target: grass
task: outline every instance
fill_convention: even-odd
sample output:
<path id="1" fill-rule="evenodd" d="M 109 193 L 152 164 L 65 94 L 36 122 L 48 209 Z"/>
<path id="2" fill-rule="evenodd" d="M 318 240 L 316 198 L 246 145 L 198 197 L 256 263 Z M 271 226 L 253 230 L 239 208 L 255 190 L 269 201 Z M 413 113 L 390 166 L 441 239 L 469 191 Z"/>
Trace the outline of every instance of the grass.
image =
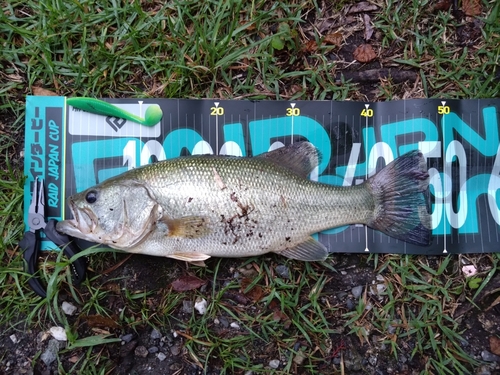
<path id="1" fill-rule="evenodd" d="M 348 320 L 346 324 L 362 340 L 368 340 L 367 334 L 371 331 L 376 331 L 383 336 L 379 339 L 389 346 L 396 359 L 401 349 L 399 342 L 411 341 L 411 356 L 433 353 L 425 367 L 427 371 L 452 374 L 466 374 L 470 370 L 461 362 L 465 361 L 477 367 L 479 363 L 462 349 L 464 340 L 459 329 L 459 322 L 452 318 L 454 305 L 458 297 L 469 292 L 464 280 L 457 272 L 451 270 L 453 262 L 451 257 L 441 258 L 431 267 L 425 259 L 417 259 L 408 256 L 404 257 L 384 256 L 383 262 L 378 270 L 383 277 L 384 291 L 378 295 L 379 299 L 368 298 L 367 294 L 360 300 L 356 310 L 344 315 Z"/>
<path id="2" fill-rule="evenodd" d="M 348 293 L 337 286 L 341 277 L 337 255 L 323 264 L 306 264 L 269 256 L 242 260 L 210 260 L 208 268 L 186 268 L 183 264 L 158 260 L 148 274 L 134 275 L 142 269 L 137 262 L 111 270 L 125 256 L 92 249 L 87 251 L 94 274 L 79 288 L 73 286 L 64 256 L 52 254 L 42 264 L 50 298 L 42 300 L 28 289 L 18 242 L 24 229 L 22 222 L 22 136 L 25 95 L 40 87 L 68 96 L 263 99 L 393 100 L 414 97 L 472 98 L 499 97 L 500 4 L 483 0 L 483 13 L 470 20 L 432 8 L 434 2 L 410 0 L 378 2 L 380 8 L 369 12 L 375 35 L 369 42 L 379 51 L 378 61 L 364 65 L 352 62 L 349 46 L 363 42 L 364 21 L 356 15 L 350 24 L 341 24 L 342 12 L 350 2 L 338 2 L 330 8 L 318 2 L 216 1 L 140 1 L 118 2 L 96 1 L 19 1 L 0 1 L 0 162 L 0 225 L 2 236 L 0 247 L 0 324 L 5 332 L 42 331 L 53 325 L 63 326 L 68 336 L 68 347 L 60 352 L 55 366 L 60 374 L 108 374 L 116 368 L 120 347 L 120 335 L 133 332 L 142 341 L 153 326 L 181 349 L 174 371 L 188 371 L 193 366 L 223 373 L 270 373 L 269 360 L 278 359 L 281 365 L 274 373 L 342 373 L 344 364 L 341 354 L 385 346 L 390 353 L 378 364 L 395 367 L 402 355 L 408 358 L 411 366 L 423 374 L 467 374 L 482 365 L 464 344 L 464 322 L 454 314 L 459 303 L 479 303 L 498 267 L 498 255 L 474 256 L 466 261 L 477 265 L 480 272 L 474 283 L 459 271 L 464 257 L 432 258 L 394 255 L 350 256 L 382 286 L 380 293 L 373 293 L 369 284 L 351 311 L 345 307 Z M 414 82 L 397 83 L 389 77 L 376 84 L 344 81 L 339 72 L 375 68 L 383 66 L 416 70 L 419 78 Z M 188 271 L 208 283 L 203 291 L 173 292 L 169 283 Z M 182 309 L 185 302 L 194 303 L 198 297 L 208 300 L 206 314 Z M 63 299 L 78 306 L 78 316 L 68 317 L 59 310 Z M 321 43 L 327 33 L 342 33 L 342 47 Z M 32 348 L 31 361 L 38 370 L 42 367 L 39 348 Z M 276 266 L 286 264 L 290 278 L 279 277 Z M 223 321 L 237 323 L 240 329 L 224 326 Z M 307 49 L 309 40 L 317 41 L 316 49 Z M 334 26 L 321 29 L 325 21 Z"/>
<path id="3" fill-rule="evenodd" d="M 201 318 L 193 314 L 190 321 L 181 327 L 190 334 L 191 341 L 187 342 L 186 347 L 192 356 L 206 368 L 210 367 L 209 358 L 217 358 L 223 365 L 223 370 L 233 372 L 237 369 L 264 371 L 267 363 L 254 364 L 255 355 L 250 349 L 258 342 L 278 358 L 288 357 L 287 364 L 288 368 L 293 365 L 294 347 L 300 336 L 310 348 L 328 337 L 332 330 L 316 299 L 321 292 L 321 286 L 325 279 L 309 266 L 300 273 L 292 272 L 289 279 L 269 278 L 272 273 L 268 263 L 256 258 L 246 262 L 261 271 L 244 290 L 240 282 L 234 280 L 221 289 L 217 289 L 218 265 L 215 269 L 212 292 L 208 297 L 210 302 L 207 313 Z M 238 323 L 240 333 L 234 332 L 222 338 L 219 327 L 213 323 L 216 318 L 224 316 Z M 237 304 L 227 304 L 227 298 L 232 295 L 239 296 L 240 289 L 259 302 L 249 307 L 247 311 Z M 305 303 L 304 296 L 311 296 L 311 302 Z M 206 355 L 199 356 L 203 351 L 206 347 Z M 319 359 L 309 358 L 313 362 Z M 201 298 L 208 298 L 204 294 Z M 263 296 L 259 301 L 258 296 Z M 283 371 L 287 371 L 286 365 Z"/>
<path id="4" fill-rule="evenodd" d="M 476 28 L 456 20 L 450 12 L 429 12 L 433 5 L 430 1 L 413 1 L 412 6 L 408 6 L 407 2 L 389 1 L 385 11 L 374 24 L 376 28 L 382 31 L 384 35 L 381 41 L 383 47 L 398 45 L 398 52 L 393 61 L 398 64 L 419 68 L 422 81 L 423 93 L 426 97 L 437 96 L 443 98 L 485 98 L 498 96 L 499 92 L 498 78 L 494 78 L 498 71 L 498 64 L 500 56 L 500 49 L 498 45 L 498 23 L 500 8 L 498 3 L 491 3 L 487 6 L 490 11 L 486 16 L 475 21 L 483 26 Z M 420 7 L 423 11 L 415 11 Z M 477 67 L 483 67 L 480 72 Z"/>

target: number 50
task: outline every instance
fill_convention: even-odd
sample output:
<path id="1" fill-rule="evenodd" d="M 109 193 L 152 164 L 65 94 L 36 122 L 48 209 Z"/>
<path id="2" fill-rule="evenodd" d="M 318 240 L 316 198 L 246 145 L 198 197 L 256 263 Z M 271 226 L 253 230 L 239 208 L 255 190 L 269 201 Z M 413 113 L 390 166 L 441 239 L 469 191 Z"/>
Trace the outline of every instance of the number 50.
<path id="1" fill-rule="evenodd" d="M 449 114 L 450 112 L 450 107 L 448 106 L 438 106 L 438 114 L 442 115 L 445 114 Z"/>

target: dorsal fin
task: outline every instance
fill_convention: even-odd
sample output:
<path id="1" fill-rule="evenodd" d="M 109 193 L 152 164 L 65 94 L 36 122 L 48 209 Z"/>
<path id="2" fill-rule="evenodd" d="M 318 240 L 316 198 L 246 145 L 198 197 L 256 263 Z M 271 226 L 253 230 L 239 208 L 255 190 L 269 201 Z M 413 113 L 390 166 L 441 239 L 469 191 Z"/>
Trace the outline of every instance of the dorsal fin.
<path id="1" fill-rule="evenodd" d="M 320 156 L 318 150 L 309 142 L 304 141 L 302 142 L 298 142 L 257 156 L 257 157 L 266 159 L 272 161 L 278 165 L 287 168 L 302 177 L 307 178 L 312 171 L 319 163 Z"/>

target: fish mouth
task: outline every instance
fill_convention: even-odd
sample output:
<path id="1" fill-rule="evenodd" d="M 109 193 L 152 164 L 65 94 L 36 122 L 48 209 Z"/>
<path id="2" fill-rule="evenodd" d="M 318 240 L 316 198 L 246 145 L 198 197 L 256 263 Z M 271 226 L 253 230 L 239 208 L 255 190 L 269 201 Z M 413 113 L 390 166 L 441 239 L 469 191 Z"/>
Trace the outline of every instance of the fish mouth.
<path id="1" fill-rule="evenodd" d="M 97 218 L 93 212 L 87 208 L 79 208 L 71 198 L 69 201 L 69 207 L 73 217 L 73 219 L 64 220 L 57 223 L 56 229 L 61 232 L 71 236 L 85 239 L 85 237 L 91 235 L 94 231 L 97 225 Z"/>

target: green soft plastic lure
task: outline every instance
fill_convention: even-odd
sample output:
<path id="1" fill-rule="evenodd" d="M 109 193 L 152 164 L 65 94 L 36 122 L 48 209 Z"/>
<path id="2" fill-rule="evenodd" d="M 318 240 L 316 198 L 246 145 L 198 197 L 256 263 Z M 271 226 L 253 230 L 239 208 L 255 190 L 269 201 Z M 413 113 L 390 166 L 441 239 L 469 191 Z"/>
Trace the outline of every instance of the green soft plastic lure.
<path id="1" fill-rule="evenodd" d="M 157 124 L 162 119 L 163 115 L 161 108 L 158 104 L 152 104 L 146 109 L 144 118 L 138 116 L 133 114 L 110 103 L 98 99 L 82 97 L 67 98 L 66 103 L 73 107 L 87 112 L 105 116 L 112 116 L 132 121 L 148 127 L 151 127 Z"/>

